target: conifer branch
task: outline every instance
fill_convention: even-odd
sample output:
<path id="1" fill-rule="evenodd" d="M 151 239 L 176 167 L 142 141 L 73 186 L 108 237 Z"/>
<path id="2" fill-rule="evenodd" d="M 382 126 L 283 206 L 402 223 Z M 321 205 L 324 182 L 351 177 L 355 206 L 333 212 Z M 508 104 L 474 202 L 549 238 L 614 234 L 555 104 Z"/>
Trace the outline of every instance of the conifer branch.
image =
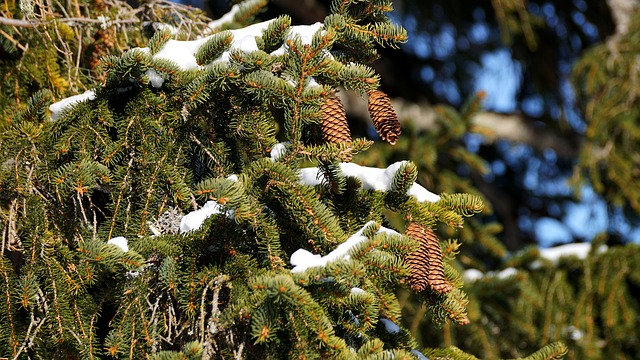
<path id="1" fill-rule="evenodd" d="M 194 32 L 214 35 L 194 40 L 179 29 L 190 13 L 160 1 L 125 15 L 152 20 L 141 35 L 132 27 L 106 18 L 121 8 L 107 9 L 103 24 L 94 19 L 77 20 L 91 8 L 75 2 L 61 14 L 43 15 L 21 28 L 18 40 L 35 48 L 21 56 L 42 66 L 28 68 L 35 87 L 51 84 L 56 97 L 67 95 L 74 88 L 87 88 L 77 82 L 85 56 L 103 59 L 104 76 L 89 80 L 102 84 L 83 94 L 63 99 L 48 107 L 52 94 L 37 93 L 12 120 L 0 141 L 11 162 L 0 168 L 0 188 L 12 190 L 5 196 L 2 250 L 23 250 L 25 265 L 0 262 L 7 294 L 0 306 L 8 315 L 0 320 L 8 330 L 0 335 L 0 343 L 10 351 L 46 358 L 57 345 L 39 339 L 45 334 L 88 359 L 102 351 L 111 357 L 147 357 L 320 358 L 386 357 L 409 358 L 418 344 L 400 324 L 402 310 L 395 293 L 399 284 L 425 282 L 419 295 L 429 302 L 435 321 L 448 318 L 463 324 L 466 302 L 459 273 L 443 261 L 454 261 L 458 243 L 448 242 L 445 257 L 435 234 L 406 237 L 379 224 L 394 223 L 392 212 L 406 215 L 424 231 L 439 221 L 460 228 L 465 217 L 480 210 L 478 198 L 432 193 L 416 183 L 419 163 L 399 162 L 386 168 L 371 168 L 348 162 L 352 154 L 370 148 L 371 140 L 351 139 L 345 109 L 332 91 L 341 86 L 372 95 L 372 117 L 383 138 L 391 144 L 399 140 L 400 126 L 389 97 L 378 92 L 379 76 L 363 63 L 376 57 L 378 46 L 397 46 L 406 34 L 384 14 L 392 9 L 389 0 L 333 1 L 333 13 L 322 23 L 292 26 L 289 16 L 246 26 L 267 2 L 251 0 L 233 6 L 230 13 Z M 462 117 L 452 109 L 443 109 L 442 116 L 458 138 L 468 130 L 468 118 L 478 110 L 479 101 L 470 103 Z M 477 159 L 452 150 L 449 155 L 477 166 Z M 40 28 L 48 45 L 41 51 L 42 39 L 30 36 Z M 30 309 L 32 319 L 16 317 L 20 308 Z M 96 34 L 80 31 L 103 25 L 108 25 Z M 6 83 L 23 81 L 12 72 Z M 423 274 L 413 260 L 424 260 Z M 115 315 L 104 307 L 116 305 Z M 300 168 L 309 161 L 318 167 Z M 137 41 L 150 37 L 146 47 Z M 9 25 L 9 35 L 19 34 Z M 15 243 L 25 249 L 9 248 Z M 137 48 L 118 53 L 120 48 Z"/>

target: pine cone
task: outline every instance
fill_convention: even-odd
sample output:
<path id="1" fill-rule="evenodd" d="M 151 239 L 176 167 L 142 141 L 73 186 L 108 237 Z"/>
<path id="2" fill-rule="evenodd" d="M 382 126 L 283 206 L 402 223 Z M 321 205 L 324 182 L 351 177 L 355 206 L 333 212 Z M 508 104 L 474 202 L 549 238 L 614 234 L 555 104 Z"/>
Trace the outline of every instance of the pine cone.
<path id="1" fill-rule="evenodd" d="M 383 140 L 392 145 L 396 143 L 401 132 L 401 127 L 388 95 L 379 90 L 368 91 L 368 108 L 371 119 L 377 132 Z"/>
<path id="2" fill-rule="evenodd" d="M 326 99 L 321 108 L 322 114 L 322 134 L 323 140 L 332 143 L 351 142 L 351 135 L 346 118 L 346 113 L 343 104 L 333 91 Z"/>
<path id="3" fill-rule="evenodd" d="M 452 286 L 446 282 L 442 259 L 442 254 L 438 238 L 432 230 L 424 227 L 417 223 L 411 222 L 404 233 L 409 237 L 416 239 L 420 242 L 419 248 L 408 256 L 406 260 L 409 265 L 410 271 L 409 283 L 414 291 L 420 292 L 425 290 L 428 286 L 434 291 L 443 294 L 450 292 L 452 290 Z"/>

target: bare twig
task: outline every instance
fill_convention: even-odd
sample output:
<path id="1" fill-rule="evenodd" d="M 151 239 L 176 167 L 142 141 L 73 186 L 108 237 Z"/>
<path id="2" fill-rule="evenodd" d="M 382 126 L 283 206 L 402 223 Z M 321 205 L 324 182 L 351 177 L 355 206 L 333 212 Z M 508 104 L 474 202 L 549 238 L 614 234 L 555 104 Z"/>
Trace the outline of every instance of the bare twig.
<path id="1" fill-rule="evenodd" d="M 104 23 L 109 25 L 118 24 L 132 24 L 139 23 L 140 19 L 121 19 L 117 20 L 113 19 L 97 19 L 76 17 L 68 18 L 59 18 L 46 21 L 38 20 L 30 20 L 16 19 L 4 17 L 0 17 L 0 25 L 5 25 L 19 27 L 32 28 L 54 22 L 60 22 L 67 23 L 72 26 L 76 24 L 99 24 Z"/>
<path id="2" fill-rule="evenodd" d="M 45 299 L 44 294 L 40 288 L 38 288 L 38 297 L 42 302 L 41 308 L 44 310 L 44 317 L 36 319 L 34 315 L 34 309 L 35 308 L 31 307 L 30 312 L 30 322 L 29 326 L 25 335 L 25 339 L 19 350 L 16 353 L 13 360 L 16 360 L 20 357 L 21 353 L 28 349 L 34 345 L 34 340 L 39 332 L 41 327 L 45 322 L 47 318 L 48 310 L 48 306 Z"/>
<path id="3" fill-rule="evenodd" d="M 243 339 L 241 343 L 239 344 L 237 352 L 235 354 L 235 360 L 242 360 L 243 358 L 243 352 L 246 341 L 246 339 L 247 333 L 245 332 L 243 336 Z"/>
<path id="4" fill-rule="evenodd" d="M 161 293 L 156 299 L 155 303 L 153 305 L 149 300 L 149 295 L 147 295 L 147 303 L 149 307 L 152 311 L 150 321 L 152 324 L 152 345 L 151 354 L 155 356 L 158 349 L 157 332 L 157 328 L 158 318 L 156 314 L 159 307 L 159 303 L 162 297 Z"/>
<path id="5" fill-rule="evenodd" d="M 1 35 L 11 42 L 13 45 L 17 47 L 24 52 L 26 51 L 28 47 L 21 44 L 15 39 L 13 37 L 2 30 L 0 30 L 0 35 Z"/>
<path id="6" fill-rule="evenodd" d="M 17 360 L 24 351 L 34 345 L 33 341 L 39 332 L 40 328 L 44 324 L 46 317 L 41 319 L 36 319 L 33 313 L 33 309 L 31 309 L 30 314 L 30 323 L 25 336 L 25 339 L 19 350 L 16 353 L 13 359 Z"/>
<path id="7" fill-rule="evenodd" d="M 214 350 L 215 342 L 211 336 L 218 332 L 218 318 L 220 314 L 220 311 L 218 307 L 219 301 L 219 294 L 223 284 L 228 280 L 228 276 L 223 274 L 222 274 L 209 281 L 202 293 L 200 313 L 200 321 L 201 341 L 204 345 L 205 350 L 203 353 L 203 359 L 209 359 Z M 206 315 L 205 300 L 208 289 L 213 287 L 213 297 L 211 303 L 211 312 L 207 327 L 205 330 L 205 321 Z"/>

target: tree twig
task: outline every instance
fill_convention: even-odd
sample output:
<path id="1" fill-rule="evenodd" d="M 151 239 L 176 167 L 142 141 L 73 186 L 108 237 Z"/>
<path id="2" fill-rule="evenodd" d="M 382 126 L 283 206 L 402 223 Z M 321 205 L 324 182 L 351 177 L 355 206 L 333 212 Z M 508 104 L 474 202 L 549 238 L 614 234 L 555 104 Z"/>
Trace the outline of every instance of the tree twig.
<path id="1" fill-rule="evenodd" d="M 97 19 L 76 17 L 70 18 L 59 18 L 47 21 L 40 21 L 8 18 L 6 17 L 0 17 L 0 25 L 4 25 L 20 27 L 33 28 L 39 25 L 43 25 L 54 21 L 68 23 L 89 23 L 122 24 L 129 24 L 138 23 L 141 21 L 138 19 L 122 19 L 120 20 L 104 18 L 105 19 Z"/>

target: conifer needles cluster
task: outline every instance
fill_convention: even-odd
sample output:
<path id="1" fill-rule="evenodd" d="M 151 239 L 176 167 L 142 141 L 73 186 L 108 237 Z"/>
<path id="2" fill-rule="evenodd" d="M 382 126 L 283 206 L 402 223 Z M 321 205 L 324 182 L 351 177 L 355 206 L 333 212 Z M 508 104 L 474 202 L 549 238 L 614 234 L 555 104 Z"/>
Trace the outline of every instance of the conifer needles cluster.
<path id="1" fill-rule="evenodd" d="M 0 171 L 3 238 L 0 271 L 0 354 L 15 358 L 371 358 L 423 358 L 412 335 L 400 325 L 401 311 L 394 291 L 410 283 L 438 320 L 466 324 L 466 299 L 457 270 L 444 263 L 439 241 L 432 236 L 426 245 L 415 237 L 440 223 L 461 228 L 464 218 L 482 210 L 481 200 L 469 194 L 435 195 L 416 184 L 417 166 L 404 161 L 383 169 L 371 169 L 344 162 L 371 146 L 369 139 L 351 139 L 333 92 L 340 86 L 374 97 L 371 113 L 376 128 L 387 142 L 395 144 L 401 128 L 373 69 L 364 64 L 378 57 L 377 46 L 396 47 L 407 39 L 404 31 L 385 15 L 391 8 L 389 1 L 333 1 L 332 13 L 320 24 L 293 26 L 287 15 L 250 25 L 266 2 L 250 0 L 234 6 L 229 14 L 194 34 L 156 19 L 146 26 L 151 35 L 146 47 L 130 47 L 116 53 L 91 53 L 102 56 L 93 83 L 78 75 L 69 89 L 89 88 L 84 94 L 63 98 L 66 86 L 55 69 L 39 87 L 11 118 L 3 119 L 1 143 L 3 162 Z M 53 24 L 66 35 L 64 23 L 48 17 L 42 2 L 24 14 L 34 27 Z M 407 235 L 385 228 L 388 212 L 407 218 Z M 30 52 L 2 44 L 17 59 Z M 121 24 L 104 20 L 104 34 Z M 54 59 L 72 70 L 74 61 Z M 446 356 L 465 358 L 450 348 Z M 326 127 L 328 110 L 335 124 Z M 427 267 L 415 267 L 418 260 L 428 261 Z M 46 62 L 56 52 L 41 53 Z M 319 262 L 299 268 L 307 259 Z"/>

